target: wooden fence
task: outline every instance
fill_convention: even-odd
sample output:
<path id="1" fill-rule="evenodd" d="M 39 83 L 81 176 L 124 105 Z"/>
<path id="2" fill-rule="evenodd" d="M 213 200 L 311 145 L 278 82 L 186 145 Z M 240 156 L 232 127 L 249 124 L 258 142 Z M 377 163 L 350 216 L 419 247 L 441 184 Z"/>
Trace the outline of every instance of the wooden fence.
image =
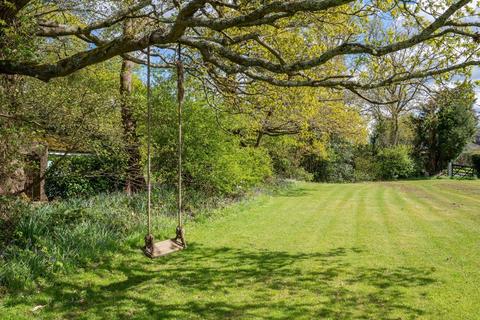
<path id="1" fill-rule="evenodd" d="M 475 177 L 477 174 L 475 167 L 466 165 L 455 164 L 451 164 L 448 171 L 449 171 L 448 174 L 450 177 L 469 178 Z"/>

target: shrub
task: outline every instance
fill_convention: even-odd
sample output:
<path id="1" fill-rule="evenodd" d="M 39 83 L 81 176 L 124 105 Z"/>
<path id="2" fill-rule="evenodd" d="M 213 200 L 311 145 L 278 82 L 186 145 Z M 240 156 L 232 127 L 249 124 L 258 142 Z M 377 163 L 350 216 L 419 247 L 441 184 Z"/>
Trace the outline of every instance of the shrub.
<path id="1" fill-rule="evenodd" d="M 414 170 L 414 163 L 410 156 L 410 151 L 408 147 L 404 146 L 395 146 L 397 147 L 386 148 L 380 151 L 376 157 L 378 165 L 378 170 L 377 174 L 379 178 L 384 179 L 391 180 L 389 179 L 408 178 L 413 174 Z"/>
<path id="2" fill-rule="evenodd" d="M 261 148 L 245 147 L 241 145 L 239 137 L 229 134 L 218 127 L 218 121 L 227 121 L 217 114 L 202 101 L 187 100 L 184 107 L 184 131 L 183 166 L 184 181 L 187 189 L 194 189 L 211 194 L 238 195 L 262 182 L 272 175 L 272 167 L 270 158 L 267 152 Z M 171 186 L 176 185 L 177 167 L 177 118 L 174 97 L 167 92 L 162 92 L 154 97 L 163 101 L 156 103 L 166 107 L 156 110 L 154 117 L 154 122 L 160 124 L 153 127 L 154 155 L 152 160 L 153 168 L 157 180 Z"/>
<path id="3" fill-rule="evenodd" d="M 313 174 L 314 180 L 318 182 L 350 182 L 354 181 L 354 146 L 347 142 L 337 139 L 333 139 L 330 143 L 327 156 L 325 157 L 314 154 L 310 154 L 304 157 L 302 164 L 307 171 Z"/>
<path id="4" fill-rule="evenodd" d="M 0 196 L 0 248 L 5 248 L 5 246 L 11 242 L 15 235 L 16 224 L 19 218 L 24 212 L 28 212 L 29 208 L 27 203 L 17 198 L 6 196 Z M 0 249 L 0 256 L 2 255 L 2 251 Z"/>
<path id="5" fill-rule="evenodd" d="M 240 194 L 264 181 L 267 177 L 271 175 L 271 166 L 270 159 L 263 149 L 241 148 L 231 144 L 224 144 L 219 148 L 215 147 L 211 149 L 213 157 L 207 156 L 203 157 L 200 153 L 196 158 L 195 161 L 187 162 L 185 166 L 185 170 L 191 177 L 192 181 L 192 185 L 195 189 L 202 190 L 209 192 L 219 192 L 223 194 L 230 195 Z"/>
<path id="6" fill-rule="evenodd" d="M 373 153 L 370 149 L 370 146 L 361 146 L 357 149 L 355 153 L 354 164 L 355 168 L 354 175 L 355 181 L 371 181 L 377 179 L 378 171 L 378 164 Z"/>
<path id="7" fill-rule="evenodd" d="M 280 136 L 278 137 L 271 137 L 264 140 L 264 146 L 268 151 L 272 164 L 274 175 L 279 179 L 289 179 L 303 181 L 313 181 L 313 175 L 301 166 L 301 148 L 298 147 L 298 143 L 293 136 Z"/>
<path id="8" fill-rule="evenodd" d="M 123 179 L 124 164 L 122 160 L 114 157 L 88 155 L 82 156 L 69 157 L 62 159 L 57 159 L 58 163 L 50 168 L 47 173 L 45 187 L 47 195 L 49 199 L 60 198 L 65 199 L 75 197 L 87 197 L 106 192 L 111 192 L 121 190 L 124 184 Z"/>

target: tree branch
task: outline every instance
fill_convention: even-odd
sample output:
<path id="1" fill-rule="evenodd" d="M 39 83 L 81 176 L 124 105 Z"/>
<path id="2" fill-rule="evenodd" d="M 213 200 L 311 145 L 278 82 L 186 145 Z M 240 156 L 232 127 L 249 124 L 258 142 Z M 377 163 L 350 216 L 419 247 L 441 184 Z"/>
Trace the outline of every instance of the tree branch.
<path id="1" fill-rule="evenodd" d="M 287 63 L 278 51 L 260 38 L 258 34 L 248 29 L 249 33 L 231 38 L 223 32 L 223 38 L 215 38 L 216 31 L 221 31 L 230 28 L 265 24 L 301 12 L 314 12 L 325 11 L 354 2 L 354 0 L 306 0 L 272 1 L 244 14 L 226 18 L 208 18 L 197 13 L 208 3 L 221 7 L 222 2 L 211 0 L 191 0 L 168 10 L 176 10 L 177 14 L 172 14 L 170 22 L 154 31 L 138 32 L 140 36 L 136 38 L 118 38 L 107 42 L 91 35 L 92 31 L 107 27 L 119 22 L 128 15 L 148 5 L 151 1 L 144 1 L 120 11 L 107 18 L 86 27 L 60 25 L 49 22 L 42 22 L 43 34 L 51 36 L 74 35 L 88 42 L 95 43 L 98 47 L 77 53 L 53 63 L 38 64 L 8 60 L 0 60 L 0 73 L 11 74 L 20 74 L 35 77 L 45 81 L 57 77 L 65 76 L 90 65 L 102 62 L 116 56 L 124 56 L 134 51 L 142 50 L 150 45 L 172 46 L 179 42 L 199 51 L 205 60 L 228 74 L 244 74 L 252 79 L 259 80 L 282 86 L 320 86 L 334 88 L 346 88 L 361 89 L 388 85 L 406 79 L 413 79 L 423 76 L 427 77 L 479 64 L 478 61 L 469 61 L 451 66 L 434 70 L 422 70 L 405 75 L 400 75 L 368 84 L 353 80 L 349 75 L 319 79 L 298 79 L 298 72 L 320 66 L 339 56 L 352 55 L 369 55 L 373 57 L 379 57 L 410 48 L 429 40 L 448 36 L 452 34 L 461 37 L 470 37 L 475 39 L 476 35 L 462 28 L 475 26 L 478 22 L 453 22 L 449 19 L 471 0 L 459 0 L 452 4 L 437 18 L 417 34 L 407 39 L 381 46 L 377 46 L 364 43 L 354 43 L 346 42 L 326 50 L 314 58 Z M 253 40 L 270 52 L 278 61 L 273 62 L 257 56 L 249 56 L 235 51 L 230 46 Z M 197 28 L 208 28 L 210 38 L 186 36 L 189 27 L 198 34 Z M 270 74 L 291 76 L 287 81 Z M 241 11 L 236 4 L 232 10 L 236 13 Z"/>
<path id="2" fill-rule="evenodd" d="M 145 7 L 150 4 L 152 0 L 143 0 L 143 1 L 119 11 L 107 18 L 94 23 L 85 27 L 59 24 L 54 22 L 48 21 L 39 21 L 39 29 L 36 34 L 37 36 L 48 37 L 54 37 L 72 35 L 77 35 L 82 34 L 87 35 L 91 33 L 92 31 L 109 27 L 122 21 L 131 14 Z"/>

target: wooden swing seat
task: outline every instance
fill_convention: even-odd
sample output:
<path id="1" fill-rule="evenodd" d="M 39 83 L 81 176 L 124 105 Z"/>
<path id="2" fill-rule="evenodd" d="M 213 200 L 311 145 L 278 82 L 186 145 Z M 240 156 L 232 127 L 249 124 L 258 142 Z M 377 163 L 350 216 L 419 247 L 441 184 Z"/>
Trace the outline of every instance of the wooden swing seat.
<path id="1" fill-rule="evenodd" d="M 184 249 L 184 248 L 181 243 L 178 242 L 174 239 L 170 239 L 166 240 L 154 243 L 152 247 L 145 247 L 144 250 L 145 255 L 149 257 L 150 258 L 155 258 L 167 255 Z"/>

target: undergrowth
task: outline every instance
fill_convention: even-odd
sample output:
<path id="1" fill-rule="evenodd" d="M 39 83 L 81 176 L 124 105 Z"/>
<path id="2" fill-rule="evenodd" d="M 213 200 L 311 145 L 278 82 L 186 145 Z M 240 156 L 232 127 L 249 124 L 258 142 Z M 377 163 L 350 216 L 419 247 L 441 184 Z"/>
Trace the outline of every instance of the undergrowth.
<path id="1" fill-rule="evenodd" d="M 21 200 L 2 198 L 0 204 L 0 292 L 27 290 L 34 290 L 60 273 L 69 273 L 98 260 L 102 257 L 129 247 L 141 247 L 146 227 L 146 194 L 138 194 L 130 197 L 120 193 L 104 194 L 85 199 L 73 199 L 41 204 L 31 204 Z M 188 223 L 207 221 L 218 209 L 240 200 L 249 198 L 259 192 L 276 192 L 287 187 L 288 183 L 274 183 L 265 188 L 254 190 L 237 198 L 227 198 L 219 196 L 206 196 L 199 192 L 188 192 L 185 196 L 185 212 Z M 176 196 L 174 190 L 155 190 L 153 197 L 154 201 L 152 207 L 154 234 L 160 237 L 170 237 L 175 227 L 175 208 Z"/>

